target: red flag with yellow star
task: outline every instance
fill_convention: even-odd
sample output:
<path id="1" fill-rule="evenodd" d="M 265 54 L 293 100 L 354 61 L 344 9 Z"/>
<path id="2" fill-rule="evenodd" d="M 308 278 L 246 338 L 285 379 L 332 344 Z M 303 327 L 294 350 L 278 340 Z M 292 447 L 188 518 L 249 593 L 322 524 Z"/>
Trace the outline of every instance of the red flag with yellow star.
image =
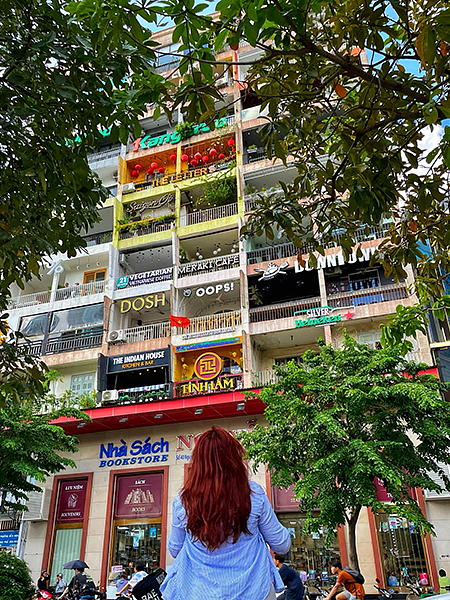
<path id="1" fill-rule="evenodd" d="M 188 317 L 180 317 L 172 315 L 170 315 L 170 325 L 174 327 L 187 327 L 190 325 L 190 321 Z"/>

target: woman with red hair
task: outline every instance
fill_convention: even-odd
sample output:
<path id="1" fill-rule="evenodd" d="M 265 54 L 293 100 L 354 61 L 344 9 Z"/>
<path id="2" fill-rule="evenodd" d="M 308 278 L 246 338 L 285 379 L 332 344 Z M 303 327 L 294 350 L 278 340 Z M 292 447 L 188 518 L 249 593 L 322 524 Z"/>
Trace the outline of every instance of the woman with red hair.
<path id="1" fill-rule="evenodd" d="M 172 526 L 168 547 L 175 560 L 168 570 L 168 574 L 161 587 L 164 600 L 264 600 L 275 599 L 275 591 L 282 591 L 284 586 L 271 557 L 267 544 L 277 553 L 285 554 L 290 548 L 290 534 L 279 522 L 262 487 L 248 479 L 247 465 L 244 461 L 245 451 L 241 444 L 230 434 L 218 426 L 214 426 L 199 437 L 192 455 L 190 466 L 184 487 L 173 503 Z"/>

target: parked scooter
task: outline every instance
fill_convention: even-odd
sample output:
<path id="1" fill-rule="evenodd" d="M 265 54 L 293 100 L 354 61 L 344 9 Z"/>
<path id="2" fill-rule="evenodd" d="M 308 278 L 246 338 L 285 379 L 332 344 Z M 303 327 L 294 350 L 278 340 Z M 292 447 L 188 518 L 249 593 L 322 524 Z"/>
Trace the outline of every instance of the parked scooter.
<path id="1" fill-rule="evenodd" d="M 376 580 L 377 585 L 374 585 L 375 589 L 377 589 L 380 595 L 380 599 L 383 600 L 392 600 L 397 594 L 396 590 L 390 589 L 382 588 L 380 580 L 377 577 Z"/>
<path id="2" fill-rule="evenodd" d="M 35 596 L 36 600 L 52 600 L 52 595 L 49 591 L 45 590 L 38 590 L 38 592 Z"/>
<path id="3" fill-rule="evenodd" d="M 436 595 L 433 588 L 428 585 L 425 591 L 420 584 L 411 582 L 410 578 L 405 578 L 404 582 L 404 586 L 409 590 L 407 598 L 411 600 L 415 600 L 418 598 L 425 598 Z"/>

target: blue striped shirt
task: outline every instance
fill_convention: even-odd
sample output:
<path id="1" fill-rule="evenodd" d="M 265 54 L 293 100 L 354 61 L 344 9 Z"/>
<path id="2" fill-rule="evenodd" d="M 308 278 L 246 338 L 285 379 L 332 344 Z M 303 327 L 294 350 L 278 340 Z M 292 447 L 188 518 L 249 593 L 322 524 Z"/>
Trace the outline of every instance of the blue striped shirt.
<path id="1" fill-rule="evenodd" d="M 191 536 L 186 530 L 186 514 L 179 495 L 173 502 L 172 526 L 168 546 L 170 553 L 175 557 L 175 561 L 168 569 L 168 574 L 161 587 L 164 600 L 265 600 L 272 584 L 277 592 L 284 590 L 284 585 L 271 557 L 267 544 L 276 552 L 284 554 L 290 549 L 290 535 L 286 528 L 281 525 L 276 516 L 262 487 L 254 482 L 250 482 L 251 492 L 251 511 L 247 525 L 250 535 L 242 533 L 235 544 L 228 542 L 212 552 L 198 541 L 193 541 Z"/>

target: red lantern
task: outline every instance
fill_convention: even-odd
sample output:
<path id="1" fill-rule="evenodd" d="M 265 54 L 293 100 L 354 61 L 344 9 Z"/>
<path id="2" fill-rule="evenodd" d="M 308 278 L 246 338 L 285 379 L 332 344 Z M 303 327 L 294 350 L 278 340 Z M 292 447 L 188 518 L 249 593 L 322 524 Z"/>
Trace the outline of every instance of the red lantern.
<path id="1" fill-rule="evenodd" d="M 223 160 L 225 158 L 225 154 L 224 153 L 220 153 L 218 156 L 219 161 L 220 160 Z"/>
<path id="2" fill-rule="evenodd" d="M 170 160 L 173 162 L 175 162 L 177 157 L 175 153 L 174 153 L 170 155 Z"/>
<path id="3" fill-rule="evenodd" d="M 164 174 L 165 169 L 164 167 L 159 167 L 158 172 L 162 174 L 163 172 Z"/>
<path id="4" fill-rule="evenodd" d="M 191 166 L 193 166 L 194 167 L 198 165 L 198 162 L 195 158 L 190 161 Z"/>
<path id="5" fill-rule="evenodd" d="M 131 176 L 133 177 L 137 177 L 138 173 L 138 171 L 134 169 L 131 172 Z"/>
<path id="6" fill-rule="evenodd" d="M 209 156 L 205 155 L 202 158 L 203 163 L 207 163 L 209 160 Z"/>
<path id="7" fill-rule="evenodd" d="M 151 168 L 154 169 L 154 170 L 158 168 L 158 164 L 156 162 L 152 162 L 151 164 Z"/>
<path id="8" fill-rule="evenodd" d="M 217 154 L 217 150 L 214 148 L 212 148 L 209 152 L 210 156 L 214 158 Z"/>
<path id="9" fill-rule="evenodd" d="M 231 147 L 235 144 L 235 143 L 234 139 L 230 138 L 227 142 L 228 146 Z"/>
<path id="10" fill-rule="evenodd" d="M 152 168 L 148 168 L 147 170 L 147 174 L 152 175 L 154 174 L 154 170 Z"/>
<path id="11" fill-rule="evenodd" d="M 202 156 L 200 152 L 197 152 L 194 156 L 194 157 L 197 161 L 201 160 Z"/>
<path id="12" fill-rule="evenodd" d="M 188 155 L 184 154 L 182 154 L 181 159 L 182 162 L 188 162 L 189 158 Z"/>
<path id="13" fill-rule="evenodd" d="M 134 167 L 134 169 L 137 171 L 139 171 L 143 168 L 142 167 L 140 164 L 136 164 Z"/>

